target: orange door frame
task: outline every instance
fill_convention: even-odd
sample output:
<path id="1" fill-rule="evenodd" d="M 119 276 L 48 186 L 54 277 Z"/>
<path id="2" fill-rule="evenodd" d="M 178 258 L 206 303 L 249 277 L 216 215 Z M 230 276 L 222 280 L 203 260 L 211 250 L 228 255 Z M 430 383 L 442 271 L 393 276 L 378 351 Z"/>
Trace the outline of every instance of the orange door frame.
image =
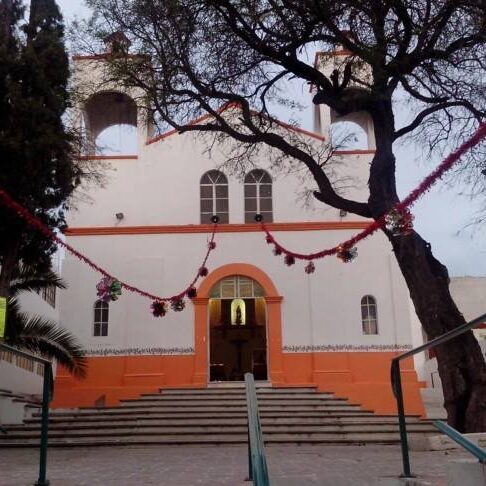
<path id="1" fill-rule="evenodd" d="M 209 337 L 208 310 L 210 292 L 214 285 L 222 279 L 236 275 L 247 277 L 257 282 L 264 289 L 264 297 L 267 308 L 267 330 L 269 378 L 273 386 L 283 385 L 282 326 L 281 310 L 283 297 L 279 295 L 277 289 L 268 275 L 260 269 L 253 265 L 244 263 L 233 263 L 219 267 L 207 276 L 198 289 L 197 297 L 193 299 L 195 316 L 195 341 L 194 384 L 207 387 L 209 371 L 208 349 Z"/>

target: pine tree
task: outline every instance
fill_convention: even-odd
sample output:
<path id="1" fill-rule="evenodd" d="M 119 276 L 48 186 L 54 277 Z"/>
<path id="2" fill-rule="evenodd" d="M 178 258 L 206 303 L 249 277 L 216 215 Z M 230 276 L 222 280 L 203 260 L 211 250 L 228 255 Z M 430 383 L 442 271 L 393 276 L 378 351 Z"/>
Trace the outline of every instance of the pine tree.
<path id="1" fill-rule="evenodd" d="M 69 76 L 69 62 L 64 43 L 64 28 L 61 14 L 55 0 L 32 0 L 28 21 L 24 20 L 25 7 L 20 0 L 3 1 L 0 10 L 0 186 L 53 229 L 61 229 L 65 223 L 64 214 L 69 196 L 80 181 L 81 170 L 77 165 L 73 154 L 74 139 L 63 123 L 63 116 L 69 106 L 68 82 Z M 55 248 L 51 242 L 27 227 L 8 208 L 0 207 L 0 262 L 2 266 L 0 277 L 0 295 L 7 295 L 12 274 L 20 261 L 45 272 L 50 266 L 50 257 Z"/>

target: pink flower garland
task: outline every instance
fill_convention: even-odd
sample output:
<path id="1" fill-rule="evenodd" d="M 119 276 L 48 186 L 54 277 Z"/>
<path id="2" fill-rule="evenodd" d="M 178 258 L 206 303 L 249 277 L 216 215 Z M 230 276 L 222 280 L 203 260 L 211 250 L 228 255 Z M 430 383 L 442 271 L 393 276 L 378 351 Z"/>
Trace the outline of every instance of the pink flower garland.
<path id="1" fill-rule="evenodd" d="M 473 135 L 457 149 L 444 159 L 442 163 L 432 172 L 402 201 L 394 206 L 391 210 L 401 214 L 407 214 L 408 208 L 414 203 L 440 179 L 459 160 L 461 156 L 479 143 L 486 137 L 486 123 L 482 123 Z M 266 243 L 274 245 L 274 255 L 284 254 L 286 263 L 295 259 L 310 261 L 323 258 L 332 255 L 342 255 L 343 250 L 348 251 L 355 252 L 355 245 L 380 229 L 384 228 L 387 222 L 385 217 L 390 213 L 385 213 L 383 216 L 369 224 L 364 230 L 351 238 L 331 248 L 317 252 L 308 254 L 297 253 L 290 250 L 278 243 L 265 224 L 261 223 L 262 229 L 266 236 Z M 349 260 L 343 259 L 343 261 L 351 261 Z"/>
<path id="2" fill-rule="evenodd" d="M 206 265 L 211 251 L 216 248 L 215 237 L 217 229 L 217 223 L 214 224 L 212 233 L 205 257 L 195 276 L 189 285 L 179 294 L 169 297 L 160 297 L 133 286 L 116 278 L 94 262 L 58 237 L 52 230 L 20 204 L 13 199 L 7 192 L 0 188 L 0 203 L 11 209 L 30 226 L 86 264 L 106 278 L 119 282 L 120 286 L 130 292 L 138 294 L 153 301 L 152 307 L 156 307 L 154 314 L 164 315 L 168 306 L 162 304 L 169 302 L 175 311 L 182 310 L 184 306 L 183 301 L 184 297 L 194 298 L 196 296 L 195 285 L 199 278 L 206 276 L 208 272 Z M 284 254 L 287 265 L 293 265 L 296 259 L 310 261 L 337 254 L 345 261 L 351 261 L 347 258 L 343 258 L 343 252 L 355 253 L 355 245 L 386 225 L 386 213 L 377 220 L 372 222 L 360 233 L 334 247 L 310 254 L 295 253 L 287 249 L 277 242 L 264 223 L 262 223 L 262 229 L 265 233 L 267 243 L 274 245 L 274 251 L 276 255 Z M 457 162 L 463 154 L 479 143 L 486 135 L 486 123 L 482 123 L 472 137 L 453 152 L 402 201 L 391 208 L 399 213 L 404 213 L 420 197 Z M 314 264 L 306 266 L 306 273 L 313 273 L 315 269 Z"/>
<path id="3" fill-rule="evenodd" d="M 63 248 L 84 263 L 110 281 L 117 281 L 121 287 L 130 292 L 138 294 L 142 296 L 158 302 L 167 302 L 180 301 L 187 294 L 194 294 L 193 290 L 197 281 L 201 276 L 199 270 L 191 282 L 183 291 L 176 295 L 169 297 L 159 297 L 120 280 L 109 273 L 90 259 L 57 236 L 54 232 L 39 219 L 33 215 L 24 207 L 12 198 L 7 192 L 0 188 L 0 203 L 14 211 L 18 217 L 25 221 L 28 225 L 37 230 L 53 242 L 58 246 Z M 216 244 L 214 240 L 218 224 L 214 224 L 210 240 L 208 244 L 207 251 L 203 261 L 201 267 L 205 267 L 211 252 L 216 248 Z"/>

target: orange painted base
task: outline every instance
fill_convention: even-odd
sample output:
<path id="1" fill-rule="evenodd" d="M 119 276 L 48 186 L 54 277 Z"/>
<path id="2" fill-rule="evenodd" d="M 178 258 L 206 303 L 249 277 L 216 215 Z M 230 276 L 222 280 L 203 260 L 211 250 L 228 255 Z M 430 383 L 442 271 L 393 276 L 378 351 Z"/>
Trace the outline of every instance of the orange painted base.
<path id="1" fill-rule="evenodd" d="M 107 406 L 117 405 L 120 399 L 135 398 L 142 393 L 155 393 L 162 387 L 197 387 L 192 383 L 194 372 L 194 355 L 185 356 L 181 355 L 175 356 L 166 355 L 162 356 L 126 356 L 88 357 L 88 376 L 83 380 L 77 380 L 67 373 L 62 367 L 58 366 L 55 382 L 55 392 L 52 407 L 57 408 L 94 406 L 96 402 L 103 403 Z"/>
<path id="2" fill-rule="evenodd" d="M 390 386 L 390 371 L 391 359 L 399 353 L 391 352 L 320 352 L 315 353 L 283 353 L 283 374 L 286 382 L 291 383 L 314 384 L 321 391 L 333 392 L 339 397 L 350 399 L 351 403 L 360 404 L 366 409 L 371 410 L 378 414 L 396 414 L 396 403 Z M 421 415 L 425 413 L 419 389 L 425 385 L 418 381 L 413 365 L 413 359 L 401 362 L 402 379 L 405 401 L 405 409 L 408 414 Z"/>
<path id="3" fill-rule="evenodd" d="M 198 379 L 196 359 L 194 355 L 188 356 L 136 356 L 92 357 L 88 358 L 88 377 L 84 380 L 75 380 L 59 366 L 57 372 L 53 407 L 71 407 L 94 406 L 96 402 L 109 406 L 118 404 L 120 399 L 137 397 L 142 393 L 155 393 L 160 388 L 204 388 L 208 384 Z M 278 387 L 315 386 L 321 391 L 332 392 L 378 414 L 396 414 L 396 408 L 390 385 L 390 361 L 398 353 L 390 352 L 317 352 L 315 353 L 282 353 L 282 373 L 273 384 Z M 401 364 L 406 412 L 410 414 L 423 415 L 424 410 L 420 395 L 420 389 L 423 385 L 417 379 L 412 360 L 407 360 Z"/>

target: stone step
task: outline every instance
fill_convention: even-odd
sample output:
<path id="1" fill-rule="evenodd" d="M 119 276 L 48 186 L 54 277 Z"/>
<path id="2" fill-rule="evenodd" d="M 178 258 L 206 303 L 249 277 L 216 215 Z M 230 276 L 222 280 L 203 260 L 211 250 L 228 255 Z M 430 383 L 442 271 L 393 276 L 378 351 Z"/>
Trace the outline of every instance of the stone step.
<path id="1" fill-rule="evenodd" d="M 260 418 L 271 417 L 328 417 L 332 418 L 347 417 L 374 417 L 375 415 L 369 411 L 341 410 L 337 412 L 332 411 L 314 410 L 300 410 L 287 409 L 283 410 L 268 410 L 260 411 Z M 135 417 L 140 415 L 138 410 L 124 409 L 126 410 L 108 410 L 56 413 L 50 415 L 50 420 L 74 418 L 102 417 L 118 418 L 122 420 L 127 417 Z M 198 418 L 216 417 L 217 418 L 240 417 L 247 417 L 247 409 L 227 411 L 218 409 L 214 410 L 204 410 L 198 409 L 190 414 L 191 417 Z M 164 412 L 156 410 L 145 410 L 143 417 L 174 418 L 183 417 L 187 417 L 187 410 L 181 410 L 177 409 Z M 40 419 L 41 414 L 37 413 L 32 417 L 35 419 Z"/>
<path id="2" fill-rule="evenodd" d="M 189 395 L 193 396 L 200 395 L 208 396 L 215 395 L 245 395 L 245 388 L 229 388 L 226 387 L 222 388 L 190 389 L 167 389 L 161 388 L 158 393 L 148 393 L 141 396 L 148 395 Z M 297 387 L 293 388 L 257 388 L 257 396 L 263 396 L 277 394 L 284 394 L 288 395 L 301 394 L 320 394 L 333 395 L 332 393 L 326 392 L 316 392 L 316 388 Z"/>
<path id="3" fill-rule="evenodd" d="M 127 417 L 123 418 L 115 417 L 96 417 L 55 418 L 50 420 L 50 429 L 58 427 L 91 427 L 95 425 L 101 427 L 109 426 L 113 427 L 122 426 L 166 425 L 184 425 L 188 424 L 203 425 L 234 425 L 247 423 L 247 416 L 242 414 L 234 417 L 209 416 L 201 417 L 169 417 L 165 416 L 143 417 Z M 323 425 L 334 424 L 397 424 L 397 417 L 370 416 L 330 417 L 308 416 L 263 416 L 261 419 L 262 425 L 309 424 Z M 40 419 L 25 420 L 25 425 L 16 425 L 15 428 L 24 428 L 34 429 L 40 427 Z M 421 422 L 416 417 L 406 419 L 408 424 L 426 423 L 430 425 L 430 422 Z"/>
<path id="4" fill-rule="evenodd" d="M 120 401 L 120 406 L 124 407 L 139 406 L 172 406 L 176 407 L 183 406 L 198 406 L 205 407 L 209 405 L 225 407 L 232 406 L 246 406 L 246 398 L 232 398 L 230 399 L 216 398 L 207 399 L 209 398 L 177 399 L 167 397 L 153 398 L 143 398 L 137 399 L 129 399 Z M 259 406 L 280 405 L 323 405 L 350 406 L 346 399 L 324 398 L 317 397 L 289 399 L 283 398 L 266 397 L 258 399 Z M 356 408 L 360 405 L 354 405 Z"/>
<path id="5" fill-rule="evenodd" d="M 244 434 L 185 435 L 145 436 L 135 436 L 115 438 L 102 437 L 95 439 L 80 438 L 68 439 L 55 438 L 49 441 L 49 447 L 84 447 L 95 446 L 140 445 L 144 446 L 169 444 L 212 444 L 216 445 L 235 444 L 245 444 L 248 436 Z M 394 444 L 399 443 L 399 434 L 395 432 L 387 432 L 373 433 L 363 432 L 365 433 L 339 434 L 271 434 L 265 438 L 266 445 L 279 444 L 355 444 L 359 443 Z M 0 447 L 33 447 L 38 448 L 40 440 L 21 438 L 0 441 Z M 423 437 L 424 433 L 411 433 L 410 437 L 418 436 Z"/>
<path id="6" fill-rule="evenodd" d="M 142 435 L 166 435 L 187 434 L 191 435 L 224 434 L 245 434 L 247 430 L 247 424 L 233 425 L 212 424 L 208 425 L 167 425 L 157 426 L 152 424 L 146 425 L 138 425 L 131 427 L 125 426 L 115 427 L 111 426 L 69 427 L 52 427 L 49 431 L 49 438 L 90 437 L 104 436 L 108 437 Z M 343 424 L 311 425 L 294 424 L 274 425 L 264 424 L 262 426 L 264 437 L 268 437 L 272 434 L 323 434 L 344 433 L 348 434 L 357 433 L 369 433 L 398 432 L 398 424 Z M 1 436 L 0 441 L 25 437 L 40 437 L 40 427 L 32 429 L 27 428 L 7 429 L 8 433 Z M 430 424 L 410 424 L 407 432 L 422 432 L 432 434 L 437 434 Z"/>
<path id="7" fill-rule="evenodd" d="M 121 402 L 127 402 L 135 400 L 154 401 L 191 401 L 195 400 L 199 401 L 242 400 L 246 401 L 246 396 L 244 393 L 238 394 L 234 393 L 230 394 L 221 393 L 201 394 L 196 394 L 192 395 L 186 394 L 163 394 L 142 394 L 139 398 L 129 399 L 122 399 Z M 347 399 L 337 397 L 333 394 L 321 393 L 296 393 L 292 394 L 282 393 L 272 393 L 258 394 L 257 397 L 259 401 L 294 400 L 326 400 L 347 401 Z"/>
<path id="8" fill-rule="evenodd" d="M 210 406 L 204 407 L 182 406 L 178 407 L 164 406 L 159 405 L 153 406 L 140 406 L 134 405 L 132 406 L 103 409 L 82 409 L 84 411 L 63 413 L 53 413 L 51 417 L 57 417 L 78 416 L 86 414 L 94 414 L 98 415 L 109 414 L 117 414 L 121 415 L 134 414 L 165 413 L 196 415 L 200 413 L 226 413 L 231 412 L 243 414 L 247 412 L 246 406 L 234 405 L 236 406 L 218 407 Z M 299 412 L 318 412 L 322 414 L 341 414 L 359 413 L 372 414 L 372 411 L 363 411 L 357 406 L 338 406 L 316 405 L 308 405 L 300 406 L 296 405 L 288 406 L 273 405 L 269 406 L 259 406 L 260 414 L 279 412 L 289 415 Z M 37 412 L 36 416 L 41 415 Z"/>
<path id="9" fill-rule="evenodd" d="M 188 401 L 182 402 L 146 402 L 142 401 L 125 402 L 117 408 L 120 409 L 152 409 L 156 408 L 160 409 L 181 408 L 194 410 L 198 408 L 206 409 L 211 408 L 227 409 L 232 408 L 246 408 L 246 401 L 236 401 L 206 402 L 207 401 L 199 402 Z M 258 404 L 260 410 L 271 408 L 280 409 L 288 408 L 305 409 L 342 410 L 340 409 L 359 410 L 362 408 L 358 405 L 351 405 L 345 402 L 329 403 L 325 401 L 298 401 L 300 400 L 291 401 L 285 400 L 273 402 L 259 401 Z M 108 409 L 112 407 L 105 407 Z"/>

